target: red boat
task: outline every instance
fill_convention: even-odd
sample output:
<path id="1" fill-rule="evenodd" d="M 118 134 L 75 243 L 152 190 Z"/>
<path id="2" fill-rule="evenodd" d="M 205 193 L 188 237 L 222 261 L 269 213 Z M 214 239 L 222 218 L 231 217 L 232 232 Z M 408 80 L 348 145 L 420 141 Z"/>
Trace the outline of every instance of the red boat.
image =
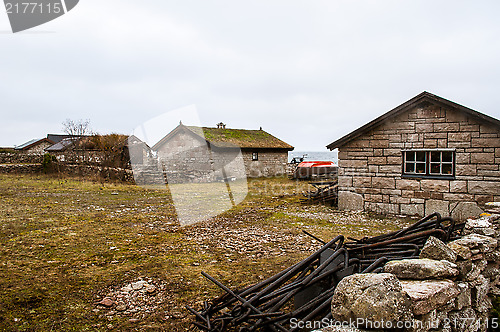
<path id="1" fill-rule="evenodd" d="M 293 177 L 296 179 L 309 179 L 315 177 L 334 177 L 337 173 L 338 167 L 334 162 L 330 161 L 311 161 L 307 160 L 309 161 L 304 161 L 298 164 L 297 168 L 295 169 Z"/>

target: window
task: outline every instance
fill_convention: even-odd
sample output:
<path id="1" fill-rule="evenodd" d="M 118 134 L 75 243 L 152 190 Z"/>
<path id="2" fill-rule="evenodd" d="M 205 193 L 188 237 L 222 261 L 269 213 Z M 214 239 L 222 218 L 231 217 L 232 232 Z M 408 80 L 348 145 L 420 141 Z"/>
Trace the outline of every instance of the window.
<path id="1" fill-rule="evenodd" d="M 252 161 L 258 161 L 258 152 L 253 152 L 252 155 Z"/>
<path id="2" fill-rule="evenodd" d="M 411 177 L 454 177 L 455 161 L 455 150 L 403 150 L 403 175 Z"/>

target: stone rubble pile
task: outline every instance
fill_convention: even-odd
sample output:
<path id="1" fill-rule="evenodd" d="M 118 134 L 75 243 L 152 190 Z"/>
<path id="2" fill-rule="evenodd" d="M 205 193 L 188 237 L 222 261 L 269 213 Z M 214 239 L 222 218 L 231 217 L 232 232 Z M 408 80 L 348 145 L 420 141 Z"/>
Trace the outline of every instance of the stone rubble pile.
<path id="1" fill-rule="evenodd" d="M 147 315 L 155 311 L 163 301 L 164 285 L 150 278 L 143 279 L 141 278 L 136 281 L 128 283 L 124 286 L 109 289 L 102 294 L 98 296 L 98 300 L 94 312 L 101 313 L 110 320 L 115 316 L 128 316 L 131 322 L 139 321 Z"/>
<path id="2" fill-rule="evenodd" d="M 320 331 L 324 332 L 340 332 L 372 330 L 390 330 L 397 327 L 405 331 L 454 331 L 467 332 L 486 331 L 497 325 L 496 330 L 500 329 L 496 320 L 489 320 L 489 313 L 492 306 L 491 297 L 500 295 L 500 247 L 497 239 L 500 238 L 500 214 L 484 214 L 476 219 L 468 219 L 464 231 L 464 237 L 446 244 L 434 237 L 429 238 L 421 252 L 419 259 L 410 259 L 388 262 L 384 268 L 384 273 L 376 274 L 357 274 L 346 277 L 337 286 L 332 302 L 333 325 Z"/>

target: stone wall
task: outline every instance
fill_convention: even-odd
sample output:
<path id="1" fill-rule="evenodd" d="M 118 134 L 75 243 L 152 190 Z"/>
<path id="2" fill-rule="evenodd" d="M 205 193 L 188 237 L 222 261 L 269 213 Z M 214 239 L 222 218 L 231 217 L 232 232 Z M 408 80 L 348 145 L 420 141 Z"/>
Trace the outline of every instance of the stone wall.
<path id="1" fill-rule="evenodd" d="M 364 331 L 368 328 L 375 328 L 386 331 L 401 326 L 403 331 L 457 331 L 466 332 L 487 331 L 489 327 L 496 327 L 490 330 L 498 330 L 500 322 L 490 317 L 489 313 L 492 306 L 491 297 L 500 295 L 500 249 L 497 244 L 500 233 L 500 213 L 475 219 L 469 219 L 466 225 L 464 237 L 446 244 L 431 236 L 420 253 L 420 259 L 411 259 L 387 262 L 384 268 L 384 273 L 376 274 L 357 274 L 346 277 L 337 286 L 332 301 L 332 326 L 320 331 L 326 332 L 341 331 L 345 332 Z"/>
<path id="2" fill-rule="evenodd" d="M 0 164 L 0 173 L 12 174 L 17 173 L 30 174 L 41 173 L 42 171 L 42 165 L 40 164 Z"/>
<path id="3" fill-rule="evenodd" d="M 500 128 L 480 121 L 455 110 L 431 105 L 417 107 L 398 116 L 365 134 L 347 143 L 339 148 L 339 208 L 359 210 L 366 210 L 385 213 L 423 216 L 435 211 L 445 216 L 451 215 L 458 220 L 477 214 L 477 205 L 481 206 L 486 202 L 500 199 Z M 447 148 L 455 149 L 456 161 L 455 178 L 451 180 L 418 178 L 405 178 L 402 174 L 402 149 L 435 149 Z"/>
<path id="4" fill-rule="evenodd" d="M 254 150 L 256 151 L 248 150 L 242 150 L 243 159 L 247 172 L 247 177 L 265 177 L 282 176 L 286 175 L 287 171 L 288 159 L 288 150 L 278 151 L 262 151 Z M 258 160 L 252 160 L 252 152 L 258 152 Z"/>
<path id="5" fill-rule="evenodd" d="M 31 154 L 19 151 L 20 152 L 0 152 L 0 164 L 30 164 L 41 163 L 43 159 L 43 155 L 35 154 Z"/>

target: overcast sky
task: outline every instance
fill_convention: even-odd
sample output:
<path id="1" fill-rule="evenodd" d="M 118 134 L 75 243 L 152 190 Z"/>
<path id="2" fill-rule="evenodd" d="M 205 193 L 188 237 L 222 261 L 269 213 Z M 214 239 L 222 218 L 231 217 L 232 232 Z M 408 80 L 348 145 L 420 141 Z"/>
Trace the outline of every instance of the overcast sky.
<path id="1" fill-rule="evenodd" d="M 500 1 L 430 1 L 418 0 L 335 1 L 278 1 L 140 0 L 82 0 L 73 10 L 58 19 L 22 33 L 12 34 L 6 12 L 0 13 L 0 107 L 1 115 L 0 146 L 13 146 L 50 133 L 60 133 L 64 119 L 90 119 L 92 128 L 101 133 L 129 133 L 140 124 L 173 110 L 195 104 L 201 124 L 212 127 L 222 120 L 229 128 L 263 129 L 291 144 L 299 151 L 323 151 L 328 144 L 425 90 L 500 119 Z"/>

